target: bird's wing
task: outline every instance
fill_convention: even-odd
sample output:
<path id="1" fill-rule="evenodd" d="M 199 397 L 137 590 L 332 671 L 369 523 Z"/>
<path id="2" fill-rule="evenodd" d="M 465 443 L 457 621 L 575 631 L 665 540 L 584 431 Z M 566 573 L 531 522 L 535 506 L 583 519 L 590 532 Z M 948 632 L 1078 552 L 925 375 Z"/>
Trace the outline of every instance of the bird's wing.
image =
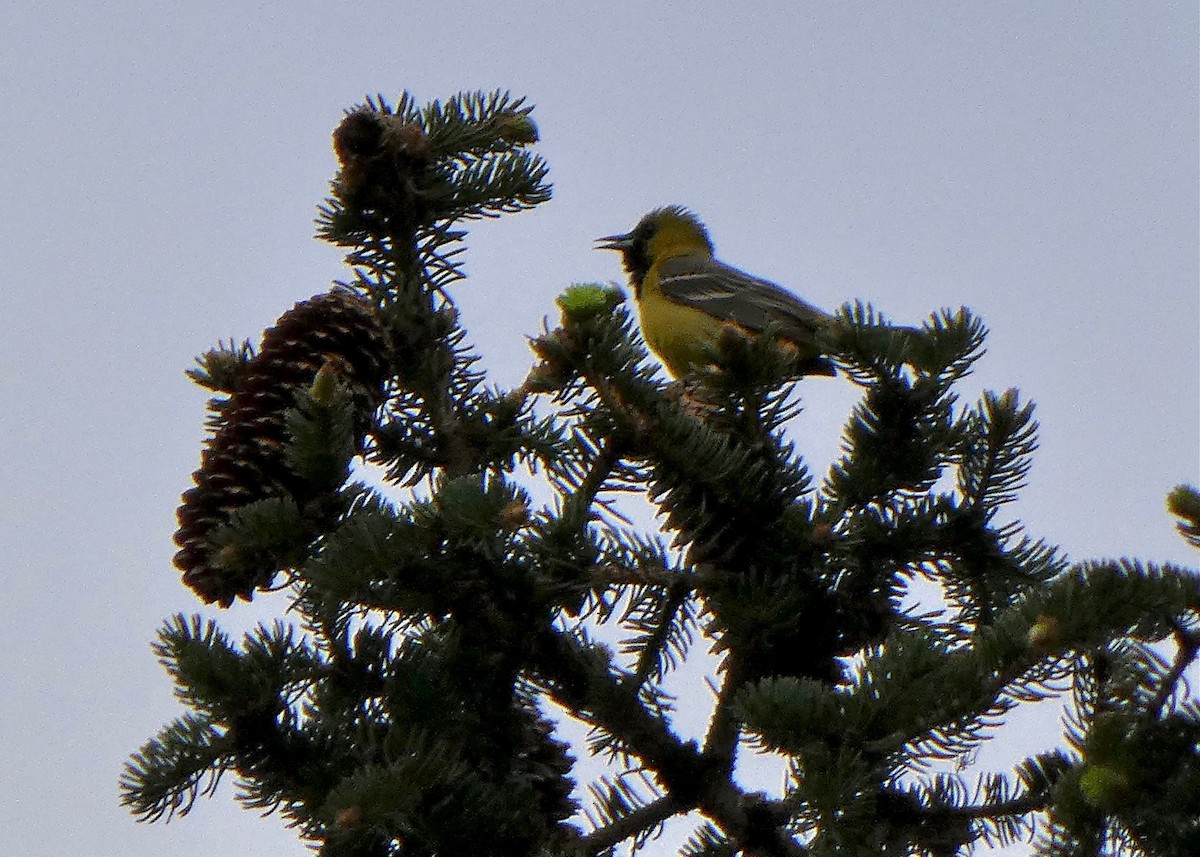
<path id="1" fill-rule="evenodd" d="M 772 283 L 752 276 L 716 260 L 700 257 L 677 257 L 662 261 L 658 267 L 659 286 L 665 297 L 753 331 L 762 331 L 771 323 L 776 324 L 783 336 L 800 344 L 811 344 L 817 332 L 832 320 L 832 316 Z"/>

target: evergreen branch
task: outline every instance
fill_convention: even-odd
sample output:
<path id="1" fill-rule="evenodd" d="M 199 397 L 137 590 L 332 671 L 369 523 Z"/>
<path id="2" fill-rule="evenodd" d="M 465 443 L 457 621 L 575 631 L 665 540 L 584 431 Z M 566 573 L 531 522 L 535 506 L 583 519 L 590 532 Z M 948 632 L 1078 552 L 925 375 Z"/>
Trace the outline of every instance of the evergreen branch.
<path id="1" fill-rule="evenodd" d="M 1014 501 L 1031 466 L 1031 457 L 1037 446 L 1037 422 L 1032 418 L 1033 404 L 1019 405 L 1015 389 L 1002 394 L 985 393 L 978 409 L 967 418 L 967 427 L 964 433 L 969 440 L 959 470 L 959 489 L 969 504 L 982 506 L 990 516 L 1001 505 Z"/>
<path id="2" fill-rule="evenodd" d="M 732 774 L 738 741 L 741 709 L 737 697 L 747 683 L 749 672 L 736 653 L 732 653 L 726 657 L 724 665 L 724 677 L 703 744 L 703 752 L 717 767 L 724 777 Z"/>
<path id="3" fill-rule="evenodd" d="M 257 351 L 249 340 L 243 340 L 240 344 L 232 338 L 227 342 L 220 342 L 217 347 L 196 358 L 196 367 L 185 370 L 185 375 L 201 387 L 223 394 L 233 394 L 241 388 L 249 373 L 249 366 Z M 219 418 L 221 406 L 226 400 L 213 398 L 209 404 L 210 410 Z M 210 421 L 209 428 L 216 428 Z"/>
<path id="4" fill-rule="evenodd" d="M 641 684 L 648 679 L 659 680 L 685 655 L 691 639 L 690 631 L 694 624 L 694 617 L 688 608 L 692 593 L 692 585 L 684 578 L 675 578 L 665 590 L 659 591 L 647 588 L 642 599 L 632 598 L 621 620 L 633 632 L 623 645 L 624 651 L 637 654 L 637 660 L 629 680 Z"/>
<path id="5" fill-rule="evenodd" d="M 425 346 L 421 358 L 425 368 L 419 377 L 410 377 L 409 382 L 418 397 L 415 403 L 428 430 L 421 439 L 429 448 L 427 455 L 435 466 L 451 477 L 460 476 L 481 469 L 485 462 L 485 453 L 474 440 L 471 432 L 473 403 L 481 376 L 469 369 L 478 358 L 462 345 L 465 334 L 458 325 L 458 313 L 445 306 L 435 319 L 436 343 Z"/>
<path id="6" fill-rule="evenodd" d="M 648 805 L 660 804 L 664 796 L 654 782 L 641 770 L 625 771 L 615 778 L 604 777 L 587 787 L 591 798 L 591 809 L 585 813 L 596 832 L 628 828 L 627 819 L 631 817 L 643 817 L 641 813 Z M 654 833 L 661 823 L 661 818 L 647 825 L 631 829 L 628 835 L 632 838 L 630 850 L 635 853 Z"/>
<path id="7" fill-rule="evenodd" d="M 1178 518 L 1177 529 L 1186 542 L 1193 547 L 1200 548 L 1200 491 L 1190 485 L 1178 485 L 1167 496 L 1167 509 Z"/>
<path id="8" fill-rule="evenodd" d="M 744 727 L 753 737 L 755 744 L 763 749 L 801 757 L 813 743 L 833 743 L 849 737 L 845 722 L 843 695 L 817 679 L 781 676 L 760 680 L 743 688 L 738 695 L 734 711 Z"/>
<path id="9" fill-rule="evenodd" d="M 869 304 L 857 301 L 840 306 L 837 315 L 837 323 L 827 332 L 825 345 L 830 355 L 835 357 L 854 382 L 865 387 L 882 377 L 897 379 L 901 376 L 906 359 L 910 360 L 921 338 L 918 331 L 911 328 L 894 327 Z"/>
<path id="10" fill-rule="evenodd" d="M 1028 646 L 1027 634 L 1040 615 L 1053 620 L 1054 628 L 1050 644 L 1058 651 L 1074 648 L 1083 651 L 1090 651 L 1116 637 L 1131 635 L 1153 642 L 1170 635 L 1175 617 L 1200 613 L 1200 578 L 1175 567 L 1147 565 L 1127 560 L 1106 562 L 1087 562 L 1078 564 L 1037 593 L 1031 593 L 1017 606 L 997 616 L 993 633 L 998 647 L 994 657 L 1004 659 L 1004 648 Z"/>
<path id="11" fill-rule="evenodd" d="M 607 656 L 600 662 L 597 650 L 587 652 L 560 634 L 544 630 L 534 639 L 534 662 L 549 695 L 560 705 L 581 714 L 586 712 L 611 733 L 651 771 L 677 801 L 681 812 L 696 807 L 715 820 L 728 834 L 748 848 L 757 847 L 765 857 L 791 857 L 808 852 L 783 831 L 786 816 L 780 803 L 767 804 L 748 798 L 725 776 L 717 775 L 723 764 L 700 753 L 694 742 L 681 743 L 664 721 L 649 714 L 642 706 L 637 695 L 611 676 Z"/>
<path id="12" fill-rule="evenodd" d="M 524 98 L 514 98 L 506 91 L 496 90 L 489 93 L 467 92 L 453 96 L 444 103 L 435 100 L 417 114 L 428 132 L 430 149 L 451 158 L 458 159 L 483 157 L 490 153 L 502 152 L 536 140 L 536 131 L 528 117 L 534 108 L 526 104 Z M 522 126 L 522 120 L 528 125 Z"/>
<path id="13" fill-rule="evenodd" d="M 502 154 L 470 164 L 455 172 L 449 183 L 453 189 L 453 216 L 457 219 L 490 218 L 531 208 L 549 200 L 551 195 L 550 187 L 543 182 L 549 170 L 539 156 L 526 152 Z"/>
<path id="14" fill-rule="evenodd" d="M 947 441 L 954 431 L 950 417 L 951 400 L 944 389 L 924 381 L 911 384 L 903 378 L 880 375 L 874 382 L 852 414 L 844 433 L 843 454 L 831 469 L 824 487 L 824 493 L 839 512 L 874 504 L 887 505 L 893 496 L 926 492 L 939 477 Z"/>
<path id="15" fill-rule="evenodd" d="M 659 555 L 654 555 L 652 563 L 639 561 L 632 564 L 612 562 L 599 564 L 593 569 L 592 586 L 598 589 L 610 588 L 614 587 L 619 589 L 631 586 L 648 586 L 666 589 L 686 588 L 690 592 L 694 591 L 694 585 L 688 585 L 681 569 L 668 567 L 660 561 Z"/>
<path id="16" fill-rule="evenodd" d="M 938 794 L 950 783 L 956 782 L 955 778 L 944 777 L 939 779 L 933 791 L 914 797 L 912 793 L 903 793 L 902 810 L 894 820 L 899 829 L 908 832 L 916 842 L 929 847 L 939 842 L 939 834 L 962 835 L 970 823 L 986 823 L 1007 838 L 1012 836 L 1018 829 L 1028 825 L 1021 821 L 1032 813 L 1045 810 L 1049 803 L 1049 795 L 1044 793 L 1029 793 L 975 803 L 965 802 L 956 789 L 949 794 Z M 989 791 L 1004 787 L 1005 781 L 997 777 Z M 950 841 L 940 840 L 943 845 L 954 844 Z"/>
<path id="17" fill-rule="evenodd" d="M 617 439 L 606 439 L 593 453 L 582 478 L 564 499 L 565 515 L 586 525 L 590 510 L 609 479 L 613 471 L 620 463 L 624 450 L 623 445 Z"/>
<path id="18" fill-rule="evenodd" d="M 1162 678 L 1157 691 L 1146 707 L 1147 714 L 1154 717 L 1163 717 L 1168 702 L 1176 692 L 1178 683 L 1182 680 L 1186 671 L 1200 656 L 1200 633 L 1188 630 L 1177 623 L 1175 630 L 1175 640 L 1177 648 L 1173 664 L 1169 672 Z"/>
<path id="19" fill-rule="evenodd" d="M 581 616 L 595 616 L 597 622 L 602 624 L 611 620 L 620 604 L 625 603 L 631 607 L 641 598 L 652 598 L 652 593 L 685 589 L 689 592 L 695 592 L 695 577 L 681 564 L 668 556 L 668 549 L 660 543 L 646 539 L 635 532 L 609 532 L 599 534 L 599 552 L 584 579 L 587 585 L 587 608 Z M 691 609 L 686 623 L 679 626 L 679 633 L 691 632 Z M 677 641 L 685 646 L 689 641 L 680 635 Z"/>
<path id="20" fill-rule="evenodd" d="M 902 749 L 909 764 L 928 758 L 962 757 L 986 738 L 985 731 L 1000 726 L 1004 714 L 1016 705 L 1017 699 L 1036 700 L 1060 689 L 1057 685 L 1068 673 L 1066 665 L 1054 660 L 1044 662 L 1025 649 L 1024 641 L 1011 639 L 1012 648 L 1002 656 L 995 648 L 1010 637 L 982 629 L 971 645 L 949 653 L 927 645 L 927 634 L 892 636 L 876 654 L 868 654 L 852 689 L 841 705 L 847 741 L 856 742 L 871 755 L 896 756 Z"/>
<path id="21" fill-rule="evenodd" d="M 534 665 L 552 699 L 567 709 L 578 712 L 590 712 L 595 721 L 616 736 L 672 787 L 676 780 L 682 787 L 698 770 L 700 756 L 694 744 L 681 742 L 671 731 L 665 721 L 649 714 L 640 703 L 636 689 L 613 677 L 608 656 L 596 647 L 585 650 L 576 642 L 549 630 L 540 632 L 535 638 Z M 694 782 L 682 791 L 694 791 Z"/>
<path id="22" fill-rule="evenodd" d="M 752 534 L 762 534 L 761 550 L 768 552 L 779 533 L 768 528 L 807 489 L 807 472 L 784 457 L 773 444 L 750 444 L 705 425 L 662 398 L 656 387 L 625 375 L 608 376 L 586 362 L 582 372 L 630 448 L 654 463 L 650 494 L 666 514 L 668 526 L 678 532 L 677 544 L 690 543 L 689 560 L 694 563 L 727 561 L 740 546 L 756 544 Z"/>
<path id="23" fill-rule="evenodd" d="M 1024 537 L 1015 542 L 1017 527 L 997 529 L 990 524 L 990 513 L 980 507 L 963 505 L 951 498 L 943 498 L 927 521 L 929 529 L 921 540 L 936 560 L 937 580 L 946 587 L 947 597 L 959 611 L 961 624 L 989 625 L 995 620 L 996 611 L 1005 607 L 1037 585 L 1046 583 L 1064 570 L 1066 563 L 1054 548 Z"/>
<path id="24" fill-rule="evenodd" d="M 581 837 L 574 850 L 581 855 L 599 855 L 629 839 L 636 839 L 647 831 L 653 830 L 671 817 L 687 810 L 677 804 L 675 798 L 670 795 L 665 795 L 647 804 L 609 821 L 595 830 Z"/>
<path id="25" fill-rule="evenodd" d="M 685 843 L 680 853 L 684 857 L 733 857 L 740 852 L 737 846 L 733 843 L 710 823 L 706 822 L 694 831 Z"/>
<path id="26" fill-rule="evenodd" d="M 912 350 L 916 353 L 914 361 L 924 373 L 936 375 L 940 381 L 947 384 L 959 381 L 969 375 L 974 365 L 984 354 L 984 344 L 988 331 L 982 321 L 964 306 L 955 311 L 943 310 L 930 318 L 924 325 L 921 336 L 912 340 Z"/>
<path id="27" fill-rule="evenodd" d="M 126 764 L 120 780 L 121 802 L 142 821 L 149 821 L 187 815 L 199 797 L 213 795 L 230 763 L 228 744 L 207 716 L 186 714 L 161 731 L 156 738 L 144 745 Z"/>

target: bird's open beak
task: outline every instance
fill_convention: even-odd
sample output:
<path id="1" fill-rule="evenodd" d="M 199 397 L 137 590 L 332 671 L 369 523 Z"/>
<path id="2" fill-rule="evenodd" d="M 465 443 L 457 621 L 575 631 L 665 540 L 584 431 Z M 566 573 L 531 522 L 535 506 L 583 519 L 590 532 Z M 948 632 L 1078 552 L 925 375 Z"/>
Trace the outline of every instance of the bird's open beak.
<path id="1" fill-rule="evenodd" d="M 623 252 L 631 246 L 632 240 L 630 234 L 617 234 L 596 239 L 596 245 L 595 249 L 612 250 Z"/>

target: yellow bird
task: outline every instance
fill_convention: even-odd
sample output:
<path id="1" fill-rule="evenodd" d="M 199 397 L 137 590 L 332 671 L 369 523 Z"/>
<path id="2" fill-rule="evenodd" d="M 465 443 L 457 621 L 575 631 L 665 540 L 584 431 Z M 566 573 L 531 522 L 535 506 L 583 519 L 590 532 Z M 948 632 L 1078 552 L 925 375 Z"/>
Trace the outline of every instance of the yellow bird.
<path id="1" fill-rule="evenodd" d="M 708 231 L 696 215 L 682 206 L 666 206 L 647 213 L 630 232 L 597 239 L 598 248 L 620 251 L 636 298 L 643 338 L 675 377 L 683 377 L 696 367 L 712 363 L 714 350 L 723 328 L 730 325 L 754 335 L 772 326 L 780 339 L 794 348 L 798 357 L 796 375 L 835 375 L 833 366 L 821 356 L 821 332 L 835 322 L 834 317 L 770 282 L 753 276 L 716 259 Z"/>

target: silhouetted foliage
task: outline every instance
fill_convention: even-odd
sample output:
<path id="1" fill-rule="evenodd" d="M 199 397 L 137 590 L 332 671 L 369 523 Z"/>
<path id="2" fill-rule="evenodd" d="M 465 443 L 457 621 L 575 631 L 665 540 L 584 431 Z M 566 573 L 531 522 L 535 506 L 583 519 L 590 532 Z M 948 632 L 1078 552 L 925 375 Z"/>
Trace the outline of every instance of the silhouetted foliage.
<path id="1" fill-rule="evenodd" d="M 779 349 L 735 336 L 722 343 L 722 365 L 683 383 L 666 383 L 646 353 L 619 293 L 602 286 L 574 286 L 560 298 L 561 324 L 534 339 L 535 364 L 518 390 L 488 388 L 449 294 L 461 281 L 462 222 L 527 209 L 550 198 L 529 107 L 503 93 L 470 94 L 420 107 L 406 94 L 394 108 L 378 97 L 349 112 L 333 136 L 341 167 L 317 221 L 320 237 L 345 248 L 354 278 L 286 313 L 258 347 L 228 343 L 203 356 L 191 377 L 218 394 L 210 404 L 212 436 L 180 511 L 180 570 L 200 598 L 225 606 L 274 586 L 282 617 L 234 642 L 214 622 L 181 615 L 168 620 L 155 647 L 188 711 L 133 756 L 122 779 L 123 801 L 143 820 L 183 814 L 230 773 L 247 807 L 280 811 L 322 855 L 597 855 L 645 845 L 669 818 L 694 811 L 703 818 L 679 849 L 685 855 L 951 855 L 1032 835 L 1040 855 L 1200 854 L 1200 705 L 1182 679 L 1200 649 L 1200 578 L 1193 572 L 1127 560 L 1073 563 L 1007 517 L 1037 447 L 1033 409 L 1010 390 L 964 406 L 954 390 L 983 352 L 984 326 L 967 310 L 934 313 L 919 332 L 899 337 L 869 306 L 847 305 L 830 357 L 863 394 L 845 429 L 842 453 L 823 480 L 810 473 L 786 434 L 797 413 L 796 384 L 780 384 Z M 1009 773 L 971 774 L 969 760 L 1013 708 L 1063 694 L 1072 700 L 1061 748 L 1023 760 Z M 700 742 L 676 734 L 665 680 L 701 646 L 721 658 L 708 732 Z M 555 735 L 554 708 L 590 726 L 589 750 L 619 762 L 611 777 L 577 784 L 569 747 Z M 782 753 L 790 762 L 780 795 L 749 792 L 732 776 L 738 747 Z M 663 529 L 643 532 L 622 517 L 621 498 L 632 491 L 653 503 Z M 1170 500 L 1186 539 L 1200 534 L 1200 494 L 1180 487 Z M 383 488 L 350 481 L 356 455 L 380 467 Z M 552 501 L 531 501 L 533 480 Z"/>

